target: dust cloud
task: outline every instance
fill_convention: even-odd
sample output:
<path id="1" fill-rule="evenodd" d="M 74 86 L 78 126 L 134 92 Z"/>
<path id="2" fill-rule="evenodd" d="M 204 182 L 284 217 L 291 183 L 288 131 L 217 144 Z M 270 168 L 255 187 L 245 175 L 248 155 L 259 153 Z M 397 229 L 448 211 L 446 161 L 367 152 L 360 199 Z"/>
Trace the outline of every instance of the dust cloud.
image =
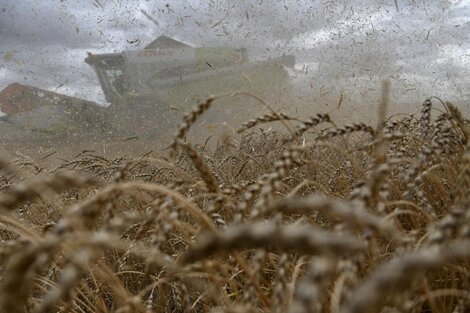
<path id="1" fill-rule="evenodd" d="M 100 141 L 104 138 L 116 141 L 156 138 L 165 144 L 170 141 L 185 113 L 201 100 L 213 95 L 224 95 L 194 127 L 193 135 L 201 139 L 236 133 L 241 124 L 252 118 L 275 110 L 302 119 L 321 113 L 328 113 L 339 125 L 359 121 L 375 124 L 383 81 L 390 81 L 389 114 L 415 114 L 426 97 L 435 96 L 435 110 L 443 109 L 437 98 L 454 103 L 465 113 L 469 113 L 468 104 L 470 96 L 470 1 L 417 0 L 307 1 L 133 1 L 37 1 L 21 2 L 6 0 L 0 6 L 0 56 L 4 59 L 0 68 L 0 79 L 3 138 L 17 143 L 24 139 L 48 138 L 54 141 L 64 139 L 69 143 Z M 46 105 L 38 104 L 45 94 L 49 101 Z M 20 89 L 7 88 L 16 83 L 22 84 Z M 37 121 L 48 121 L 41 125 Z"/>

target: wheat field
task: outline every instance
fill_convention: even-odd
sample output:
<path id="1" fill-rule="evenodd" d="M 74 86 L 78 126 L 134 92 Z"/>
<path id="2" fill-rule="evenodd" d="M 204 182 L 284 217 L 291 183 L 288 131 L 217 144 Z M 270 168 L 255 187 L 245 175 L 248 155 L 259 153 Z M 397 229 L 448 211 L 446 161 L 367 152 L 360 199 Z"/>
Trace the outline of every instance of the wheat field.
<path id="1" fill-rule="evenodd" d="M 0 161 L 0 312 L 143 312 L 290 312 L 294 313 L 321 312 L 346 313 L 386 312 L 470 312 L 469 274 L 470 270 L 470 176 L 469 123 L 455 106 L 436 98 L 425 99 L 419 114 L 386 116 L 388 100 L 384 91 L 377 126 L 360 123 L 339 126 L 326 114 L 314 112 L 312 116 L 295 118 L 280 112 L 270 111 L 241 125 L 238 139 L 228 136 L 212 148 L 205 142 L 196 144 L 186 140 L 193 124 L 219 99 L 215 96 L 202 101 L 184 117 L 167 155 L 157 156 L 148 153 L 135 157 L 109 157 L 88 149 L 57 164 L 46 166 L 26 157 Z M 272 123 L 280 124 L 280 131 L 269 130 Z"/>

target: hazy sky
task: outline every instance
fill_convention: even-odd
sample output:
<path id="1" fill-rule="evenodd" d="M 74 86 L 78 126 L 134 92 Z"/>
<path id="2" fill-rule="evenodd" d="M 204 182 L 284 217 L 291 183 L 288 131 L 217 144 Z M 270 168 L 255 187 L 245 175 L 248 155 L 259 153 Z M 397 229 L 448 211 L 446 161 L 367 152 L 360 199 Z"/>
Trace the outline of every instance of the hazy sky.
<path id="1" fill-rule="evenodd" d="M 332 85 L 346 92 L 360 94 L 377 85 L 375 81 L 389 78 L 398 93 L 423 100 L 423 96 L 431 94 L 470 101 L 470 0 L 330 0 L 312 1 L 238 0 L 203 1 L 173 0 L 164 1 L 98 0 L 0 0 L 0 90 L 13 82 L 28 84 L 101 102 L 104 101 L 93 71 L 83 62 L 87 52 L 119 52 L 125 49 L 140 49 L 161 33 L 195 45 L 223 45 L 247 47 L 251 56 L 256 59 L 288 53 L 296 55 L 298 64 L 294 73 L 303 85 L 312 87 L 313 94 Z M 148 19 L 141 11 L 147 12 L 158 25 Z"/>

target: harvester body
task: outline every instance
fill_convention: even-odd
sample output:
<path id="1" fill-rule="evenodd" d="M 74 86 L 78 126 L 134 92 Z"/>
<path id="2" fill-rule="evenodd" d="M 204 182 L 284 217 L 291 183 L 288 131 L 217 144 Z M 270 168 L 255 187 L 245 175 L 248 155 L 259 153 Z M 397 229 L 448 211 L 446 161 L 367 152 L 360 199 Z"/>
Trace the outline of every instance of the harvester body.
<path id="1" fill-rule="evenodd" d="M 131 136 L 161 138 L 165 141 L 174 133 L 185 112 L 189 111 L 198 101 L 205 99 L 211 95 L 230 95 L 238 92 L 237 96 L 225 96 L 216 101 L 216 105 L 199 121 L 198 128 L 213 134 L 223 129 L 222 124 L 233 128 L 254 115 L 269 110 L 258 100 L 245 94 L 251 93 L 264 100 L 273 109 L 278 109 L 288 104 L 291 99 L 291 89 L 290 80 L 286 68 L 294 65 L 294 57 L 287 56 L 256 62 L 250 62 L 246 48 L 210 47 L 193 47 L 165 36 L 160 36 L 148 46 L 141 50 L 101 54 L 89 54 L 85 61 L 95 70 L 102 90 L 109 105 L 105 108 L 88 101 L 32 87 L 13 84 L 4 90 L 4 101 L 2 108 L 8 115 L 1 118 L 0 127 L 3 133 L 12 133 L 3 139 L 24 137 L 33 139 L 32 133 L 68 140 L 72 135 L 76 137 L 90 137 L 125 138 Z M 29 134 L 24 134 L 20 130 L 27 130 Z M 34 135 L 35 140 L 39 142 L 38 136 Z"/>
<path id="2" fill-rule="evenodd" d="M 176 122 L 181 120 L 183 113 L 191 109 L 192 105 L 212 95 L 230 94 L 238 92 L 251 93 L 261 98 L 275 108 L 285 105 L 289 99 L 291 89 L 289 77 L 285 67 L 294 65 L 294 56 L 285 56 L 258 62 L 250 62 L 246 48 L 239 49 L 223 47 L 192 47 L 162 35 L 143 50 L 106 54 L 89 54 L 86 60 L 96 72 L 107 101 L 111 104 L 109 109 L 112 113 L 108 122 L 111 125 L 118 125 L 116 131 L 120 132 L 125 131 L 129 134 L 159 136 L 176 127 Z M 250 96 L 237 96 L 235 97 L 225 97 L 218 101 L 217 109 L 212 109 L 201 123 L 209 127 L 215 122 L 224 121 L 233 125 L 257 112 L 266 112 L 267 108 Z M 123 129 L 124 124 L 127 129 Z"/>

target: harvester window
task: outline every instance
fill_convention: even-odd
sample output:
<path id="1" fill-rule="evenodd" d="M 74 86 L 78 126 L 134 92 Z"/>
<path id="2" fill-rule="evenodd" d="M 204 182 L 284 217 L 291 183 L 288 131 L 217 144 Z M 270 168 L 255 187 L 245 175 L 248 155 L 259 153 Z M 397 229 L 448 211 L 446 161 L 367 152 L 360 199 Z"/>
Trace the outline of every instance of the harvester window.
<path id="1" fill-rule="evenodd" d="M 178 77 L 196 72 L 198 69 L 196 65 L 192 64 L 193 65 L 180 66 L 169 68 L 167 68 L 160 70 L 156 76 L 160 79 L 164 80 L 167 79 Z"/>
<path id="2" fill-rule="evenodd" d="M 124 82 L 123 71 L 119 69 L 111 69 L 106 71 L 106 75 L 113 88 L 114 88 L 117 93 L 122 94 L 124 91 Z"/>

